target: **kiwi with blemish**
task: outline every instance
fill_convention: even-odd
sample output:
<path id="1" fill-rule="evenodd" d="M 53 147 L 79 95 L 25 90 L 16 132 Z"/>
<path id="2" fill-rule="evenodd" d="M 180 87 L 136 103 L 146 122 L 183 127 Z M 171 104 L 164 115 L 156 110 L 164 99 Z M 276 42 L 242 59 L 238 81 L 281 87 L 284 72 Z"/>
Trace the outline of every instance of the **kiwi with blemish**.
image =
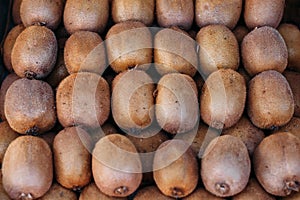
<path id="1" fill-rule="evenodd" d="M 63 187 L 57 183 L 53 183 L 49 190 L 48 191 L 43 197 L 39 198 L 39 200 L 77 200 L 77 198 L 76 193 L 70 190 Z"/>
<path id="2" fill-rule="evenodd" d="M 203 200 L 201 199 L 210 200 L 224 200 L 224 198 L 218 197 L 205 190 L 204 188 L 200 188 L 196 189 L 193 193 L 186 197 L 181 200 L 200 200 L 198 199 Z"/>
<path id="3" fill-rule="evenodd" d="M 157 187 L 152 185 L 153 186 L 149 186 L 139 189 L 133 199 L 134 200 L 147 200 L 151 199 L 160 200 L 172 200 L 173 198 L 166 196 L 162 193 L 161 192 Z"/>
<path id="4" fill-rule="evenodd" d="M 0 123 L 0 163 L 2 163 L 4 155 L 10 143 L 20 135 L 18 133 L 11 129 L 7 121 L 5 121 Z"/>

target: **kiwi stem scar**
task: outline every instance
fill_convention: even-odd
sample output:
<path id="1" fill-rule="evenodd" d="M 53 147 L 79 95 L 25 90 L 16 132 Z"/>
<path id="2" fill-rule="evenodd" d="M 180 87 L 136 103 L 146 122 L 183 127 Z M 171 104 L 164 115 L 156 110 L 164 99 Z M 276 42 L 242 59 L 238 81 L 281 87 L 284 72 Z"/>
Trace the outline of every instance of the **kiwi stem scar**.
<path id="1" fill-rule="evenodd" d="M 229 185 L 225 183 L 216 183 L 215 189 L 223 195 L 228 193 L 230 189 Z"/>
<path id="2" fill-rule="evenodd" d="M 178 198 L 184 195 L 184 192 L 180 189 L 175 187 L 173 188 L 172 189 L 172 195 L 174 198 Z"/>
<path id="3" fill-rule="evenodd" d="M 21 193 L 19 197 L 20 200 L 32 200 L 33 198 L 33 196 L 29 193 L 30 194 Z"/>
<path id="4" fill-rule="evenodd" d="M 117 188 L 114 190 L 115 195 L 116 194 L 123 195 L 127 193 L 128 192 L 128 188 L 125 186 L 121 186 Z"/>
<path id="5" fill-rule="evenodd" d="M 299 192 L 300 184 L 296 181 L 285 181 L 285 189 L 284 189 L 286 194 L 288 195 L 291 194 L 292 191 Z"/>

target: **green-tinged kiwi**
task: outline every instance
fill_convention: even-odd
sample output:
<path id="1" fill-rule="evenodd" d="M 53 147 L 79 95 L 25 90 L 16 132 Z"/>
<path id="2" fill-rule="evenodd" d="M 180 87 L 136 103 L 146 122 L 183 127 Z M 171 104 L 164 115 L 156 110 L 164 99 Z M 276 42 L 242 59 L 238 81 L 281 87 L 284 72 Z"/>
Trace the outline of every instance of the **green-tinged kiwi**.
<path id="1" fill-rule="evenodd" d="M 264 129 L 273 129 L 284 125 L 288 123 L 292 117 L 294 113 L 294 101 L 293 94 L 288 82 L 284 76 L 280 73 L 276 71 L 272 70 L 268 70 L 261 73 L 256 76 L 249 82 L 247 98 L 248 103 L 247 108 L 248 115 L 253 124 L 258 127 Z"/>
<path id="2" fill-rule="evenodd" d="M 86 31 L 78 31 L 71 35 L 66 42 L 64 50 L 64 58 L 67 69 L 70 74 L 84 71 L 89 72 L 97 73 L 101 75 L 106 68 L 106 56 L 104 44 L 101 38 L 97 33 Z"/>
<path id="3" fill-rule="evenodd" d="M 110 111 L 110 94 L 109 87 L 106 81 L 100 76 L 94 73 L 86 72 L 79 73 L 75 73 L 68 76 L 62 80 L 57 89 L 56 96 L 56 104 L 58 119 L 62 126 L 67 127 L 75 125 L 81 125 L 86 126 L 90 128 L 94 128 L 98 127 L 104 123 L 107 119 L 109 115 Z"/>
<path id="4" fill-rule="evenodd" d="M 160 200 L 172 200 L 173 198 L 166 196 L 163 194 L 161 192 L 156 186 L 149 186 L 142 188 L 138 190 L 136 195 L 135 195 L 133 199 L 136 200 L 147 200 L 151 199 Z"/>
<path id="5" fill-rule="evenodd" d="M 275 131 L 278 132 L 289 132 L 298 137 L 299 139 L 300 137 L 300 118 L 294 117 L 284 126 L 283 126 L 277 130 Z"/>
<path id="6" fill-rule="evenodd" d="M 155 36 L 154 41 L 154 59 L 156 70 L 162 75 L 169 73 L 176 72 L 187 74 L 193 77 L 197 71 L 198 60 L 196 50 L 196 43 L 188 34 L 188 33 L 176 27 L 165 29 L 160 30 Z"/>
<path id="7" fill-rule="evenodd" d="M 2 180 L 4 189 L 12 199 L 24 199 L 29 200 L 38 198 L 44 195 L 48 191 L 51 186 L 53 178 L 53 170 L 52 153 L 49 146 L 43 139 L 33 136 L 21 136 L 14 140 L 8 147 L 3 159 L 2 168 L 2 172 L 3 176 Z"/>
<path id="8" fill-rule="evenodd" d="M 262 141 L 256 149 L 253 156 L 254 171 L 257 178 L 260 183 L 265 190 L 269 193 L 278 196 L 288 196 L 294 191 L 298 192 L 300 187 L 300 139 L 288 132 L 278 132 L 267 137 Z"/>
<path id="9" fill-rule="evenodd" d="M 79 191 L 86 185 L 90 182 L 91 178 L 91 156 L 89 152 L 91 149 L 91 141 L 88 133 L 79 127 L 68 127 L 58 133 L 55 137 L 53 143 L 54 164 L 56 177 L 57 182 L 63 186 L 69 189 L 73 189 L 75 191 Z"/>
<path id="10" fill-rule="evenodd" d="M 22 0 L 15 0 L 13 1 L 12 12 L 12 18 L 14 23 L 17 24 L 22 24 L 21 18 L 20 15 L 20 6 L 22 2 Z"/>
<path id="11" fill-rule="evenodd" d="M 241 44 L 241 43 L 245 36 L 249 33 L 249 29 L 245 26 L 240 25 L 236 27 L 235 28 L 233 31 L 234 34 L 239 44 Z"/>
<path id="12" fill-rule="evenodd" d="M 109 63 L 114 71 L 117 73 L 134 67 L 140 69 L 147 70 L 152 62 L 152 36 L 149 29 L 141 22 L 133 21 L 129 21 L 116 24 L 109 29 L 106 38 L 106 47 L 108 59 Z"/>
<path id="13" fill-rule="evenodd" d="M 195 127 L 199 120 L 199 114 L 198 93 L 196 84 L 190 76 L 183 74 L 175 73 L 171 73 L 165 75 L 159 80 L 157 88 L 156 105 L 155 111 L 158 124 L 166 131 L 172 134 L 183 133 L 191 130 Z"/>
<path id="14" fill-rule="evenodd" d="M 278 31 L 271 27 L 265 26 L 263 27 L 257 28 L 253 30 L 245 36 L 241 44 L 241 52 L 242 60 L 244 67 L 249 74 L 249 75 L 253 76 L 263 71 L 270 70 L 275 70 L 279 72 L 283 72 L 286 68 L 288 63 L 288 54 L 287 47 L 284 40 Z"/>
<path id="15" fill-rule="evenodd" d="M 186 197 L 181 200 L 224 200 L 224 198 L 218 197 L 210 193 L 203 188 L 199 188 L 197 189 L 193 192 L 193 193 Z"/>
<path id="16" fill-rule="evenodd" d="M 33 25 L 38 25 L 45 26 L 53 30 L 57 28 L 61 21 L 64 8 L 64 4 L 63 0 L 22 0 L 22 2 L 20 8 L 20 14 L 21 20 L 26 27 Z"/>
<path id="17" fill-rule="evenodd" d="M 239 64 L 240 60 L 239 55 L 239 48 L 237 40 L 232 32 L 226 26 L 222 25 L 208 25 L 208 26 L 201 28 L 199 32 L 197 33 L 196 40 L 199 44 L 199 52 L 198 50 L 199 58 L 200 70 L 203 74 L 207 76 L 211 73 L 219 69 L 225 68 L 229 68 L 237 71 Z"/>
<path id="18" fill-rule="evenodd" d="M 150 26 L 152 23 L 154 19 L 155 0 L 142 0 L 144 1 L 136 0 L 115 0 L 113 1 L 112 2 L 112 12 L 111 10 L 113 20 L 116 23 L 127 21 L 139 21 L 145 24 L 145 25 Z"/>
<path id="19" fill-rule="evenodd" d="M 5 121 L 0 123 L 0 163 L 2 163 L 4 155 L 10 143 L 20 135 L 18 133 L 11 129 L 7 121 Z"/>
<path id="20" fill-rule="evenodd" d="M 231 29 L 233 29 L 236 25 L 240 17 L 242 10 L 242 6 L 243 0 L 229 0 L 225 1 L 219 0 L 196 0 L 195 5 L 195 19 L 198 26 L 201 27 L 206 26 L 212 24 L 222 24 L 226 26 Z"/>
<path id="21" fill-rule="evenodd" d="M 285 70 L 283 73 L 284 76 L 287 80 L 289 84 L 293 94 L 295 107 L 294 110 L 294 116 L 299 117 L 300 117 L 300 86 L 299 88 L 300 82 L 300 74 L 299 72 L 289 71 Z"/>
<path id="22" fill-rule="evenodd" d="M 224 135 L 214 139 L 208 146 L 205 151 L 203 157 L 201 161 L 201 174 L 202 180 L 206 189 L 213 194 L 217 196 L 223 197 L 227 197 L 235 195 L 241 192 L 246 186 L 248 182 L 250 174 L 251 166 L 250 160 L 246 146 L 240 138 L 228 135 Z"/>
<path id="23" fill-rule="evenodd" d="M 242 115 L 244 110 L 246 99 L 246 86 L 244 78 L 237 72 L 231 69 L 221 69 L 214 72 L 207 78 L 203 87 L 202 92 L 200 96 L 200 108 L 201 116 L 204 122 L 210 126 L 217 129 L 228 128 L 236 124 Z"/>
<path id="24" fill-rule="evenodd" d="M 125 71 L 116 76 L 112 84 L 112 97 L 111 101 L 112 109 L 112 115 L 116 123 L 119 127 L 125 131 L 132 131 L 146 128 L 152 124 L 154 116 L 154 99 L 153 95 L 155 88 L 152 78 L 145 72 L 141 70 L 128 70 L 130 71 Z"/>
<path id="25" fill-rule="evenodd" d="M 39 198 L 39 200 L 77 200 L 77 198 L 76 193 L 68 189 L 67 189 L 56 183 L 55 184 L 54 182 L 48 191 L 43 197 Z"/>
<path id="26" fill-rule="evenodd" d="M 0 169 L 0 199 L 3 200 L 11 200 L 11 199 L 7 193 L 6 192 L 4 188 L 3 189 L 2 178 L 2 172 Z"/>
<path id="27" fill-rule="evenodd" d="M 77 31 L 91 31 L 101 33 L 103 32 L 107 24 L 109 16 L 109 0 L 88 0 L 90 1 L 82 0 L 67 0 L 65 6 L 63 15 L 63 19 L 66 30 L 71 34 Z"/>
<path id="28" fill-rule="evenodd" d="M 194 16 L 194 4 L 193 0 L 156 0 L 156 16 L 158 24 L 162 27 L 168 27 L 177 26 L 183 29 L 188 30 L 191 28 L 193 22 Z"/>
<path id="29" fill-rule="evenodd" d="M 139 186 L 141 182 L 142 178 L 142 166 L 140 158 L 135 147 L 131 141 L 126 137 L 122 135 L 118 134 L 112 134 L 106 136 L 102 138 L 97 142 L 93 151 L 92 164 L 92 171 L 95 183 L 100 190 L 107 195 L 117 197 L 124 197 L 128 196 L 134 192 Z"/>
<path id="30" fill-rule="evenodd" d="M 56 116 L 54 100 L 54 93 L 50 85 L 43 81 L 37 80 L 30 80 L 26 78 L 22 78 L 15 81 L 11 84 L 6 93 L 4 104 L 4 109 L 6 118 L 11 128 L 17 132 L 23 134 L 38 134 L 43 133 L 53 128 L 56 122 Z"/>
<path id="31" fill-rule="evenodd" d="M 4 65 L 8 71 L 12 72 L 13 70 L 11 62 L 11 56 L 12 50 L 17 38 L 21 32 L 25 29 L 24 25 L 20 24 L 11 29 L 9 33 L 7 35 L 4 41 L 3 48 L 3 59 Z"/>
<path id="32" fill-rule="evenodd" d="M 41 26 L 30 26 L 21 32 L 17 38 L 11 53 L 11 61 L 13 69 L 18 76 L 23 77 L 41 79 L 46 77 L 52 70 L 55 64 L 58 50 L 56 37 L 53 32 L 49 29 L 45 27 Z"/>

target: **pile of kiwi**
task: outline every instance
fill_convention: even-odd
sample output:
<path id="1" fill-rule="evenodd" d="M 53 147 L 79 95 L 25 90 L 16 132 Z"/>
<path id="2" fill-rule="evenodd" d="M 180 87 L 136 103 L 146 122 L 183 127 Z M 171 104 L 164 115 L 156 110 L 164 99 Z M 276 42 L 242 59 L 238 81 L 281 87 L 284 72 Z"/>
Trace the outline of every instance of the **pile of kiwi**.
<path id="1" fill-rule="evenodd" d="M 4 39 L 1 55 L 7 74 L 0 87 L 0 199 L 28 200 L 37 199 L 43 200 L 184 199 L 230 199 L 235 200 L 300 199 L 300 0 L 67 0 L 14 0 L 11 4 L 12 24 Z"/>

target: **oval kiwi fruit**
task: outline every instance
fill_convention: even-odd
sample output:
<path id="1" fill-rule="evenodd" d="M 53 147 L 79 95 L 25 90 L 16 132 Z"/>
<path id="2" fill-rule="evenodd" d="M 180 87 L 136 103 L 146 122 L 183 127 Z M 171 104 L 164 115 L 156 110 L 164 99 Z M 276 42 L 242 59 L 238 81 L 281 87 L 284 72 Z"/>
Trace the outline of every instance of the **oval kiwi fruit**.
<path id="1" fill-rule="evenodd" d="M 56 122 L 56 116 L 54 100 L 54 94 L 52 89 L 50 85 L 43 81 L 37 80 L 30 80 L 26 78 L 15 80 L 8 89 L 5 98 L 4 109 L 6 118 L 11 128 L 17 132 L 23 134 L 38 134 L 43 133 L 53 128 Z"/>
<path id="2" fill-rule="evenodd" d="M 300 187 L 300 139 L 288 132 L 278 132 L 267 137 L 262 141 L 256 149 L 254 153 L 253 159 L 254 169 L 255 174 L 258 180 L 264 189 L 269 193 L 278 196 L 288 196 L 294 191 L 298 192 Z"/>
<path id="3" fill-rule="evenodd" d="M 251 166 L 250 160 L 246 146 L 240 138 L 228 135 L 224 135 L 213 139 L 206 149 L 204 153 L 203 157 L 201 161 L 201 175 L 203 183 L 206 189 L 213 194 L 220 197 L 227 197 L 235 195 L 241 192 L 246 186 L 248 182 L 250 174 Z"/>
<path id="4" fill-rule="evenodd" d="M 2 167 L 3 179 L 2 177 L 3 185 L 4 189 L 12 199 L 34 199 L 38 198 L 42 196 L 48 191 L 51 186 L 53 178 L 53 170 L 52 153 L 48 144 L 42 139 L 37 137 L 31 136 L 23 136 L 19 137 L 10 143 L 4 156 Z"/>
<path id="5" fill-rule="evenodd" d="M 291 71 L 285 70 L 283 73 L 284 76 L 287 80 L 289 84 L 293 94 L 295 107 L 294 110 L 294 116 L 299 117 L 300 117 L 300 86 L 299 88 L 300 82 L 300 73 L 293 71 Z"/>
<path id="6" fill-rule="evenodd" d="M 139 189 L 133 199 L 134 200 L 147 200 L 151 199 L 160 200 L 172 200 L 173 198 L 166 196 L 163 194 L 161 192 L 156 186 L 146 186 L 146 187 Z"/>
<path id="7" fill-rule="evenodd" d="M 68 189 L 67 189 L 56 183 L 55 184 L 54 182 L 48 191 L 43 197 L 39 198 L 39 200 L 77 200 L 77 198 L 76 193 Z"/>
<path id="8" fill-rule="evenodd" d="M 297 117 L 293 117 L 287 124 L 281 127 L 277 130 L 274 132 L 289 132 L 296 136 L 296 137 L 300 138 L 300 118 Z"/>
<path id="9" fill-rule="evenodd" d="M 181 200 L 224 200 L 224 198 L 218 197 L 210 193 L 203 188 L 199 188 L 197 189 L 193 192 L 193 193 L 186 197 Z"/>
<path id="10" fill-rule="evenodd" d="M 19 134 L 10 128 L 10 127 L 7 121 L 2 121 L 4 122 L 0 122 L 0 163 L 2 163 L 4 155 L 10 143 L 19 136 Z"/>

